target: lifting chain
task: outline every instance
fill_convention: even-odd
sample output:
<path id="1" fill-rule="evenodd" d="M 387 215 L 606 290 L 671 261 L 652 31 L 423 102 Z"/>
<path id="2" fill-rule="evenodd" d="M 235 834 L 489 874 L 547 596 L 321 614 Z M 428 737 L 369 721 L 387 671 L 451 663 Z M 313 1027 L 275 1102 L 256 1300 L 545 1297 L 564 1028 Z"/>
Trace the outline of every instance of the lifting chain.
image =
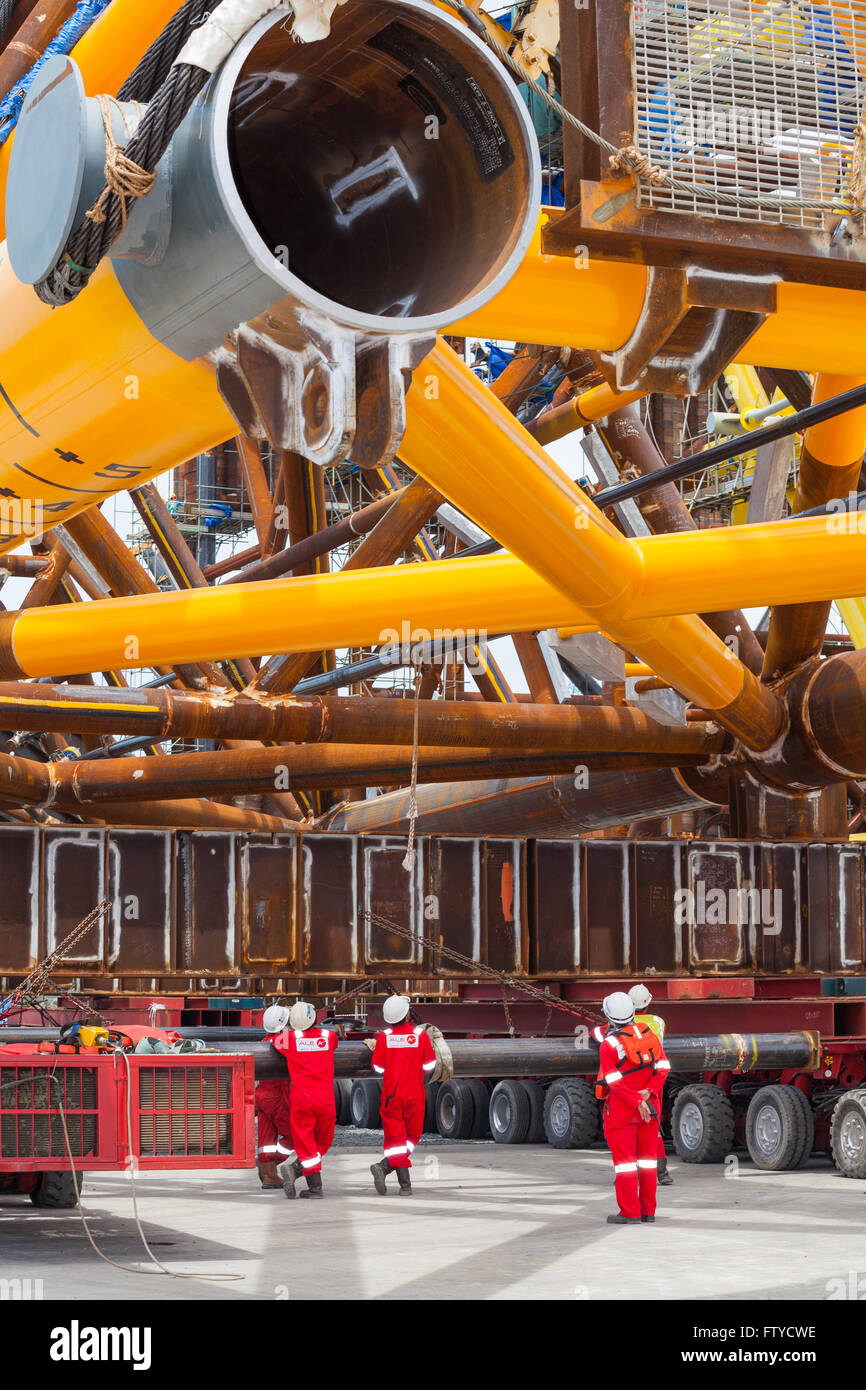
<path id="1" fill-rule="evenodd" d="M 597 1022 L 600 1018 L 599 1010 L 589 1008 L 577 1008 L 520 978 L 511 976 L 446 946 L 419 932 L 412 932 L 382 914 L 367 909 L 364 916 L 372 923 L 411 942 L 425 946 L 431 951 L 462 965 L 473 973 L 498 981 L 502 987 L 507 1020 L 511 1027 L 505 992 L 506 988 L 510 987 L 545 1005 L 549 1010 L 558 1009 L 584 1021 Z"/>

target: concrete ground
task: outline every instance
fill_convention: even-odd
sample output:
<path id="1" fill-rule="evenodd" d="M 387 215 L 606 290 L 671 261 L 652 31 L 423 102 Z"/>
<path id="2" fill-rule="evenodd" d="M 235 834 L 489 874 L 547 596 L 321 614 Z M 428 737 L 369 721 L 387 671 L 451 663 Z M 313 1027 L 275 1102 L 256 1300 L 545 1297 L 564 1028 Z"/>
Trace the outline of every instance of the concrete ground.
<path id="1" fill-rule="evenodd" d="M 77 1212 L 37 1211 L 27 1199 L 0 1194 L 0 1278 L 41 1279 L 44 1299 L 347 1299 L 505 1299 L 591 1300 L 654 1296 L 659 1299 L 823 1300 L 866 1296 L 866 1183 L 842 1179 L 827 1160 L 813 1159 L 803 1171 L 773 1174 L 756 1170 L 747 1159 L 729 1160 L 727 1167 L 670 1165 L 676 1184 L 662 1190 L 657 1224 L 612 1228 L 604 1220 L 613 1207 L 611 1162 L 607 1150 L 557 1151 L 545 1146 L 501 1146 L 488 1142 L 423 1141 L 416 1154 L 411 1199 L 390 1194 L 382 1199 L 373 1189 L 368 1166 L 380 1154 L 375 1135 L 348 1132 L 326 1160 L 324 1202 L 286 1201 L 281 1191 L 263 1192 L 253 1170 L 141 1175 L 137 1181 L 141 1216 L 155 1255 L 172 1270 L 194 1276 L 183 1280 L 120 1271 L 100 1261 L 89 1246 Z M 95 1241 L 112 1259 L 136 1266 L 146 1261 L 134 1226 L 129 1177 L 109 1174 L 90 1177 L 85 1184 L 85 1206 Z M 243 1275 L 236 1281 L 209 1282 L 202 1276 L 217 1273 Z"/>

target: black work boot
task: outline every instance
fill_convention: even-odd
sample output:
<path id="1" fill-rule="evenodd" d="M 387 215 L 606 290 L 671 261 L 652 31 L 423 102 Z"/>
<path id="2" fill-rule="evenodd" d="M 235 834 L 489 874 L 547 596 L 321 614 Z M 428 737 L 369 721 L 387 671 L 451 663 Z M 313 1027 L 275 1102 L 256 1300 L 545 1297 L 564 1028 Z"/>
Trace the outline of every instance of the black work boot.
<path id="1" fill-rule="evenodd" d="M 410 1172 L 409 1167 L 400 1167 L 396 1169 L 400 1195 L 411 1195 L 412 1191 Z"/>
<path id="2" fill-rule="evenodd" d="M 285 1193 L 287 1199 L 296 1199 L 295 1183 L 303 1174 L 303 1169 L 300 1161 L 296 1159 L 284 1170 L 283 1179 L 283 1185 Z"/>
<path id="3" fill-rule="evenodd" d="M 656 1219 L 655 1215 L 643 1214 L 640 1219 L 642 1223 L 655 1223 Z"/>
<path id="4" fill-rule="evenodd" d="M 657 1178 L 658 1184 L 663 1186 L 672 1185 L 674 1180 L 668 1171 L 666 1155 L 661 1155 L 657 1161 Z"/>
<path id="5" fill-rule="evenodd" d="M 390 1163 L 386 1157 L 380 1161 L 371 1165 L 370 1169 L 374 1182 L 376 1190 L 379 1195 L 386 1195 L 386 1179 L 389 1172 L 392 1171 Z"/>
<path id="6" fill-rule="evenodd" d="M 319 1171 L 318 1173 L 306 1174 L 307 1190 L 300 1193 L 301 1198 L 308 1198 L 323 1199 L 323 1193 L 322 1176 Z"/>
<path id="7" fill-rule="evenodd" d="M 608 1215 L 606 1219 L 608 1224 L 640 1224 L 642 1218 L 638 1217 L 628 1217 L 620 1213 Z"/>

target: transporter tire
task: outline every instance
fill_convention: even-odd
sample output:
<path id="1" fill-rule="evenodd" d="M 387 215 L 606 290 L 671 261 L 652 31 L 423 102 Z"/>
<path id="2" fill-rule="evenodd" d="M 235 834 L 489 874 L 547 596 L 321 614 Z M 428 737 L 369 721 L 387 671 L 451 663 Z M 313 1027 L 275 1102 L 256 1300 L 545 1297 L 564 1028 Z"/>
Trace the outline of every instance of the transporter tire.
<path id="1" fill-rule="evenodd" d="M 381 1129 L 381 1118 L 379 1112 L 381 1089 L 381 1082 L 372 1078 L 357 1079 L 351 1086 L 350 1103 L 351 1122 L 355 1127 L 363 1129 Z"/>
<path id="2" fill-rule="evenodd" d="M 489 1118 L 490 1130 L 495 1143 L 518 1144 L 526 1142 L 532 1115 L 529 1095 L 521 1082 L 509 1078 L 498 1082 L 489 1099 Z"/>
<path id="3" fill-rule="evenodd" d="M 334 1078 L 334 1092 L 336 1112 L 336 1123 L 340 1126 L 352 1125 L 351 1095 L 353 1082 L 345 1078 Z"/>
<path id="4" fill-rule="evenodd" d="M 425 1111 L 423 1127 L 423 1133 L 438 1133 L 437 1118 L 437 1099 L 441 1083 L 434 1081 L 427 1084 L 425 1094 Z"/>
<path id="5" fill-rule="evenodd" d="M 751 1099 L 746 1116 L 746 1142 L 749 1154 L 756 1166 L 768 1171 L 784 1171 L 800 1166 L 805 1147 L 809 1143 L 810 1151 L 813 1128 L 810 1114 L 808 1123 L 802 1104 L 791 1094 L 793 1087 L 775 1084 L 760 1088 Z"/>
<path id="6" fill-rule="evenodd" d="M 815 1124 L 814 1112 L 811 1103 L 806 1095 L 793 1084 L 789 1084 L 786 1089 L 794 1103 L 799 1106 L 803 1113 L 805 1121 L 804 1141 L 801 1153 L 792 1166 L 801 1169 L 808 1161 L 812 1154 L 814 1146 Z"/>
<path id="7" fill-rule="evenodd" d="M 470 1138 L 475 1139 L 486 1139 L 490 1137 L 489 1108 L 490 1093 L 484 1081 L 480 1079 L 469 1079 L 466 1083 L 472 1093 L 474 1109 L 474 1118 Z"/>
<path id="8" fill-rule="evenodd" d="M 549 1144 L 554 1148 L 565 1149 L 589 1148 L 600 1135 L 599 1107 L 590 1084 L 582 1078 L 566 1077 L 555 1080 L 546 1092 L 543 1116 L 544 1130 Z"/>
<path id="9" fill-rule="evenodd" d="M 530 1110 L 530 1120 L 529 1127 L 525 1142 L 529 1144 L 541 1144 L 547 1142 L 544 1126 L 544 1109 L 545 1095 L 543 1087 L 537 1082 L 532 1080 L 521 1080 L 520 1084 L 525 1090 L 529 1098 Z"/>
<path id="10" fill-rule="evenodd" d="M 837 1101 L 832 1114 L 830 1130 L 831 1151 L 835 1167 L 845 1178 L 866 1178 L 866 1089 L 860 1088 L 847 1093 Z"/>
<path id="11" fill-rule="evenodd" d="M 721 1163 L 734 1146 L 735 1124 L 733 1107 L 729 1098 L 718 1086 L 710 1084 L 685 1085 L 679 1092 L 675 1100 L 672 1119 L 672 1134 L 676 1153 L 686 1163 Z"/>
<path id="12" fill-rule="evenodd" d="M 452 1140 L 463 1140 L 470 1139 L 475 1121 L 475 1103 L 473 1093 L 466 1080 L 456 1078 L 440 1085 L 436 1107 L 438 1133 L 444 1138 Z"/>
<path id="13" fill-rule="evenodd" d="M 39 1179 L 36 1186 L 29 1194 L 31 1203 L 37 1208 L 56 1209 L 68 1209 L 77 1207 L 74 1181 L 71 1172 L 44 1172 L 39 1175 Z M 84 1173 L 77 1173 L 79 1188 L 83 1185 Z"/>

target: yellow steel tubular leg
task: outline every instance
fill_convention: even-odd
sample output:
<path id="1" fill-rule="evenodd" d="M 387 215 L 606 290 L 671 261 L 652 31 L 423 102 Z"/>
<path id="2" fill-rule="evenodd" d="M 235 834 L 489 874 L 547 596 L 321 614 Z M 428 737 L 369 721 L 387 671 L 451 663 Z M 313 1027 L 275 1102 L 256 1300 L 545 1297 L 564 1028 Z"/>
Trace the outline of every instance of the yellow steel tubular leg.
<path id="1" fill-rule="evenodd" d="M 626 541 L 451 350 L 440 342 L 425 361 L 408 395 L 411 404 L 401 457 L 561 592 L 587 610 L 618 641 L 639 655 L 675 688 L 705 709 L 752 747 L 765 748 L 782 732 L 782 705 L 696 616 L 687 616 L 649 622 L 622 620 L 631 593 L 643 583 L 640 552 Z"/>
<path id="2" fill-rule="evenodd" d="M 449 334 L 555 344 L 592 350 L 609 350 L 626 342 L 635 328 L 642 309 L 646 284 L 646 267 L 634 263 L 541 254 L 540 230 L 551 213 L 542 209 L 538 231 L 516 273 L 499 294 L 472 315 L 447 327 Z M 740 363 L 866 375 L 866 336 L 862 331 L 866 298 L 863 291 L 784 281 L 777 289 L 777 312 L 769 316 L 737 356 Z"/>
<path id="3" fill-rule="evenodd" d="M 838 599 L 836 602 L 855 649 L 862 649 L 866 644 L 866 598 Z"/>
<path id="4" fill-rule="evenodd" d="M 796 510 L 806 510 L 840 498 L 845 500 L 839 505 L 845 509 L 849 492 L 856 489 L 866 444 L 866 407 L 860 407 L 810 428 L 805 432 L 797 482 Z M 762 676 L 767 680 L 785 674 L 821 652 L 830 610 L 829 601 L 774 607 L 771 615 Z M 813 401 L 817 403 L 863 384 L 862 379 L 818 374 L 813 387 Z M 843 511 L 827 520 L 828 532 L 835 535 L 840 522 L 845 526 L 846 518 Z"/>
<path id="5" fill-rule="evenodd" d="M 475 639 L 492 633 L 554 627 L 572 632 L 599 630 L 599 622 L 517 558 L 506 556 L 450 560 L 431 566 L 413 565 L 97 601 L 60 611 L 50 609 L 0 613 L 0 677 L 45 676 L 61 670 L 131 668 L 254 655 L 274 649 L 305 652 L 322 644 L 337 648 L 426 640 L 431 632 L 446 629 Z M 618 633 L 639 623 L 652 634 L 666 630 L 666 619 L 686 604 L 709 608 L 713 602 L 737 607 L 800 602 L 842 595 L 857 597 L 861 587 L 866 511 L 844 518 L 851 526 L 842 534 L 829 534 L 825 517 L 656 537 L 621 543 L 637 555 L 643 584 L 623 597 Z M 705 667 L 698 647 L 694 654 L 697 679 Z M 654 660 L 646 662 L 653 672 L 670 679 Z M 710 673 L 714 672 L 715 647 L 710 643 Z M 601 627 L 614 636 L 611 623 Z"/>

